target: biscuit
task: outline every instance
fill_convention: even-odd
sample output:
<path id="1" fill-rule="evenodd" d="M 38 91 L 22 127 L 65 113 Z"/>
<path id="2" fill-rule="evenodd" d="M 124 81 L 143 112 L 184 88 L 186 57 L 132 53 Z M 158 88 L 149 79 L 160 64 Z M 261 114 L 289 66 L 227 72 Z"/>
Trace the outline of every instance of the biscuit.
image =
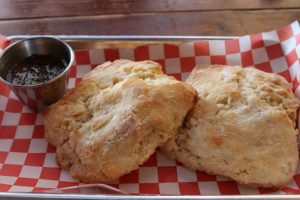
<path id="1" fill-rule="evenodd" d="M 51 106 L 44 112 L 45 136 L 49 143 L 57 147 L 56 152 L 56 160 L 61 167 L 69 170 L 72 177 L 84 182 L 110 182 L 136 169 L 154 153 L 156 148 L 175 135 L 177 130 L 182 124 L 183 120 L 187 113 L 194 105 L 197 99 L 197 92 L 189 85 L 164 74 L 159 64 L 151 61 L 134 62 L 127 60 L 118 60 L 113 62 L 107 62 L 99 66 L 85 76 L 79 84 L 59 101 Z"/>
<path id="2" fill-rule="evenodd" d="M 268 187 L 281 188 L 289 183 L 296 171 L 298 162 L 297 133 L 295 127 L 296 111 L 299 105 L 287 81 L 279 75 L 263 72 L 254 68 L 243 68 L 239 66 L 225 66 L 215 65 L 213 66 L 197 66 L 191 73 L 186 82 L 192 85 L 198 92 L 198 102 L 187 118 L 183 126 L 175 137 L 171 139 L 161 148 L 163 152 L 181 162 L 190 169 L 205 171 L 210 174 L 221 175 L 231 178 L 240 183 L 253 187 Z"/>

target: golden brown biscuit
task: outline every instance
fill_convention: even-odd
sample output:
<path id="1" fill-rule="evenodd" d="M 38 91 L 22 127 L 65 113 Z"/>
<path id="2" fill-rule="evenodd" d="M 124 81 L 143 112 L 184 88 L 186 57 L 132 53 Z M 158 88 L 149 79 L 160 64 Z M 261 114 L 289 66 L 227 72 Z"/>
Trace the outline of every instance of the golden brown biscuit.
<path id="1" fill-rule="evenodd" d="M 72 176 L 76 179 L 86 182 L 110 182 L 127 173 L 138 168 L 155 150 L 159 146 L 175 135 L 177 129 L 182 125 L 183 119 L 196 102 L 197 98 L 197 93 L 192 87 L 171 77 L 164 75 L 159 64 L 151 61 L 134 62 L 127 60 L 119 60 L 104 63 L 86 75 L 78 86 L 56 103 L 50 106 L 44 113 L 45 131 L 45 137 L 51 144 L 57 147 L 56 160 L 61 167 L 69 169 Z"/>
<path id="2" fill-rule="evenodd" d="M 191 169 L 202 170 L 212 174 L 227 176 L 242 184 L 254 187 L 283 187 L 289 183 L 296 171 L 298 161 L 297 132 L 295 126 L 296 111 L 299 105 L 298 101 L 294 96 L 287 81 L 282 76 L 263 72 L 254 68 L 243 68 L 239 66 L 215 66 L 198 66 L 191 73 L 186 82 L 192 85 L 198 92 L 198 102 L 177 135 L 166 143 L 162 149 L 167 155 L 178 160 Z"/>

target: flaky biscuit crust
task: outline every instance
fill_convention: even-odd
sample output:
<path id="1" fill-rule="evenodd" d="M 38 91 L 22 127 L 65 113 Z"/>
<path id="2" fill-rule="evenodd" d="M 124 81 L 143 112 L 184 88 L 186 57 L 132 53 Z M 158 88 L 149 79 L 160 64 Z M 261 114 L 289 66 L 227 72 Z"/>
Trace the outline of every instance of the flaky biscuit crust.
<path id="1" fill-rule="evenodd" d="M 175 135 L 176 131 L 181 125 L 185 116 L 197 101 L 197 93 L 192 87 L 171 77 L 164 75 L 159 64 L 151 61 L 134 62 L 127 60 L 118 60 L 113 62 L 107 62 L 99 66 L 85 76 L 78 86 L 56 103 L 52 105 L 44 112 L 45 136 L 49 143 L 57 147 L 56 156 L 57 163 L 62 167 L 70 170 L 70 174 L 76 179 L 86 182 L 111 182 L 119 177 L 136 169 L 154 153 L 155 149 L 167 140 Z"/>
<path id="2" fill-rule="evenodd" d="M 289 183 L 296 171 L 298 162 L 297 133 L 295 128 L 296 111 L 299 104 L 286 80 L 278 75 L 263 72 L 254 68 L 243 68 L 239 66 L 225 66 L 216 65 L 212 66 L 199 66 L 194 69 L 186 81 L 198 91 L 198 102 L 177 135 L 171 139 L 163 146 L 162 151 L 171 157 L 177 159 L 190 169 L 202 170 L 212 174 L 227 176 L 243 184 L 254 187 L 272 187 L 281 188 Z"/>

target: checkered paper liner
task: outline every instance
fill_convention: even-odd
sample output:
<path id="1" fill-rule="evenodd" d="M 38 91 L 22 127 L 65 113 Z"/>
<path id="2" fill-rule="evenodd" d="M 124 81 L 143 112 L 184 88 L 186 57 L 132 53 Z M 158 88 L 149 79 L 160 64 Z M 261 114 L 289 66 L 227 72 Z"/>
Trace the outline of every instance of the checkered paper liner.
<path id="1" fill-rule="evenodd" d="M 232 40 L 225 40 L 197 41 L 185 43 L 178 46 L 167 44 L 140 46 L 136 48 L 104 49 L 95 49 L 75 51 L 75 65 L 70 69 L 69 87 L 73 88 L 85 74 L 104 61 L 112 61 L 116 59 L 123 58 L 137 61 L 150 59 L 160 63 L 164 68 L 165 73 L 184 81 L 196 64 L 217 64 L 240 65 L 246 67 L 253 66 L 264 71 L 280 74 L 291 84 L 296 95 L 300 98 L 300 89 L 299 84 L 300 66 L 299 62 L 300 54 L 300 28 L 298 22 L 293 23 L 280 29 L 268 32 L 245 36 Z M 60 169 L 55 162 L 55 148 L 49 145 L 44 138 L 43 120 L 41 114 L 36 114 L 22 104 L 10 89 L 2 83 L 0 84 L 0 192 L 38 192 L 67 187 L 85 185 L 72 179 L 67 171 Z M 240 185 L 229 179 L 219 176 L 209 175 L 203 172 L 189 170 L 179 163 L 166 157 L 161 152 L 157 151 L 138 169 L 109 185 L 128 193 L 139 194 L 201 195 L 263 194 L 267 193 L 278 194 L 286 193 L 291 194 L 300 194 L 300 166 L 291 184 L 280 191 L 269 189 L 253 189 Z M 11 42 L 4 37 L 0 35 L 0 48 L 4 49 Z M 72 189 L 73 192 L 81 192 L 81 190 Z"/>

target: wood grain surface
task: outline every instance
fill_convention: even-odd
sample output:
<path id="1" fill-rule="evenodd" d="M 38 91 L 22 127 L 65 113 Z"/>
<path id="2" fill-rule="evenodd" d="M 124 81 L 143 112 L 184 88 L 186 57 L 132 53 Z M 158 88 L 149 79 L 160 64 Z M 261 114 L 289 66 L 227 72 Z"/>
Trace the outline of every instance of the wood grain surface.
<path id="1" fill-rule="evenodd" d="M 266 31 L 286 25 L 293 21 L 300 19 L 300 0 L 70 0 L 66 1 L 52 0 L 0 0 L 0 34 L 6 35 L 35 34 L 71 34 L 114 35 L 214 35 L 236 36 L 264 31 Z"/>

